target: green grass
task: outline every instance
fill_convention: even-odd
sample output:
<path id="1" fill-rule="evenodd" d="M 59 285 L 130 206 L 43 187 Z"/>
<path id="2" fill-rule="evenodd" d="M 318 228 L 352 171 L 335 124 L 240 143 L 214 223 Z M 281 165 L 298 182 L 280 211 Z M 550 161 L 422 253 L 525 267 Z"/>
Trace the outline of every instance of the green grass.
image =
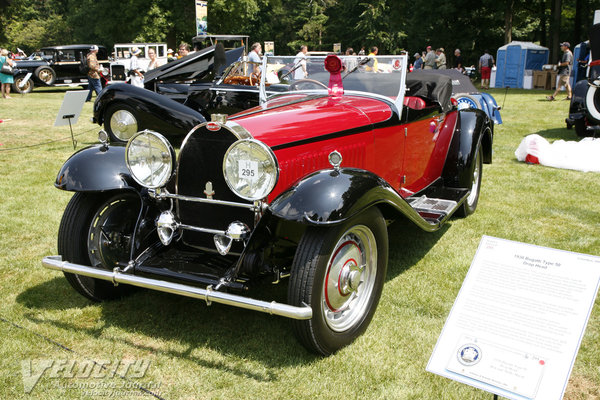
<path id="1" fill-rule="evenodd" d="M 139 359 L 151 360 L 145 378 L 131 380 L 143 384 L 158 383 L 161 396 L 168 399 L 314 399 L 362 398 L 377 399 L 491 399 L 490 394 L 426 372 L 425 367 L 483 234 L 571 251 L 600 255 L 600 175 L 528 165 L 516 161 L 514 151 L 524 136 L 535 132 L 551 140 L 576 140 L 574 132 L 565 129 L 567 101 L 546 102 L 544 97 L 551 92 L 509 90 L 502 114 L 505 123 L 495 129 L 493 165 L 484 165 L 482 192 L 477 213 L 465 219 L 454 219 L 439 232 L 430 234 L 400 222 L 390 228 L 390 266 L 380 305 L 367 332 L 353 344 L 327 359 L 308 354 L 295 340 L 286 319 L 219 305 L 207 307 L 203 302 L 150 291 L 140 291 L 125 300 L 100 304 L 91 303 L 73 291 L 61 274 L 41 268 L 41 257 L 56 253 L 56 240 L 60 217 L 71 194 L 52 187 L 58 169 L 73 152 L 70 139 L 13 151 L 0 151 L 0 275 L 0 316 L 27 329 L 20 329 L 0 320 L 0 399 L 28 398 L 92 398 L 82 390 L 59 387 L 93 380 L 42 377 L 30 395 L 23 392 L 21 361 L 32 359 L 100 360 Z M 13 119 L 0 125 L 0 150 L 69 138 L 69 129 L 51 127 L 64 96 L 61 90 L 36 91 L 28 95 L 0 101 L 0 119 Z M 597 300 L 574 367 L 566 398 L 585 399 L 600 397 L 600 312 Z M 86 103 L 79 123 L 75 126 L 79 147 L 95 141 L 98 128 L 89 122 L 93 104 Z M 267 287 L 264 298 L 284 299 L 286 287 Z M 44 335 L 76 351 L 72 354 L 34 334 Z M 127 389 L 126 398 L 152 398 L 134 389 Z M 125 382 L 119 378 L 94 380 L 118 385 Z M 491 90 L 500 104 L 505 91 Z"/>

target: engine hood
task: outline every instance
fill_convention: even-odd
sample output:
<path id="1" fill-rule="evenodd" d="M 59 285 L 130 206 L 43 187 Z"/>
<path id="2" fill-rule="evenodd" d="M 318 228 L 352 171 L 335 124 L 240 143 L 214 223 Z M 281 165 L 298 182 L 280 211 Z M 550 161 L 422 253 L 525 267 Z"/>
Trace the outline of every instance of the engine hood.
<path id="1" fill-rule="evenodd" d="M 220 75 L 226 67 L 238 59 L 243 55 L 244 47 L 226 51 L 225 52 L 221 43 L 195 52 L 181 59 L 171 62 L 149 71 L 144 76 L 144 82 L 145 86 L 152 85 L 158 81 L 189 81 L 210 79 L 211 80 Z"/>
<path id="2" fill-rule="evenodd" d="M 335 97 L 324 95 L 286 95 L 269 102 L 263 107 L 256 107 L 229 118 L 247 129 L 254 138 L 263 142 L 274 149 L 279 146 L 300 144 L 305 143 L 317 138 L 340 134 L 354 130 L 371 130 L 374 124 L 386 121 L 393 117 L 395 112 L 392 108 L 392 103 L 373 98 L 360 96 L 349 96 Z"/>

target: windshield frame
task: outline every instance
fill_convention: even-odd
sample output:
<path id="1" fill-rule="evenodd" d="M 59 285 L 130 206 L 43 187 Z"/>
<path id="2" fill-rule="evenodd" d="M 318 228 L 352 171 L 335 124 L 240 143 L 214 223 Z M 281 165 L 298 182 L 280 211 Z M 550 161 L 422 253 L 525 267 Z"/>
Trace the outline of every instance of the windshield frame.
<path id="1" fill-rule="evenodd" d="M 347 90 L 343 91 L 345 95 L 358 95 L 375 98 L 394 104 L 396 106 L 398 113 L 402 113 L 404 97 L 406 90 L 406 77 L 408 69 L 408 55 L 382 55 L 375 58 L 380 62 L 383 60 L 390 61 L 393 66 L 393 71 L 387 72 L 378 72 L 381 74 L 387 74 L 397 75 L 399 80 L 399 87 L 398 92 L 395 98 L 372 92 L 367 91 Z M 261 78 L 259 86 L 259 102 L 262 107 L 272 96 L 280 96 L 284 94 L 322 94 L 329 95 L 327 89 L 300 90 L 279 92 L 275 95 L 268 96 L 267 91 L 267 73 L 261 73 Z M 268 71 L 269 60 L 294 59 L 298 57 L 294 56 L 264 56 L 262 59 L 262 71 Z M 361 66 L 366 64 L 365 60 L 372 61 L 372 56 L 339 56 L 343 62 L 349 59 L 355 59 L 357 65 Z M 306 60 L 312 60 L 316 62 L 324 62 L 324 56 L 306 56 Z M 358 70 L 353 71 L 343 71 L 341 75 L 344 78 L 349 75 L 366 73 Z M 293 71 L 299 63 L 295 63 L 292 67 Z M 368 72 L 370 76 L 376 72 Z"/>

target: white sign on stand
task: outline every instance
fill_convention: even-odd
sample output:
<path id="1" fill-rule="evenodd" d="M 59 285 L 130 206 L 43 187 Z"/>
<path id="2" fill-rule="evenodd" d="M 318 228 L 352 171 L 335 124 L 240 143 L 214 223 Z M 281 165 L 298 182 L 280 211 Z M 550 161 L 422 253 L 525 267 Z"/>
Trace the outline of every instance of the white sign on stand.
<path id="1" fill-rule="evenodd" d="M 78 91 L 70 91 L 66 92 L 60 109 L 54 124 L 55 127 L 64 126 L 68 124 L 70 129 L 74 150 L 76 148 L 77 142 L 74 137 L 72 128 L 72 124 L 76 124 L 80 115 L 89 92 L 88 90 L 82 90 Z"/>
<path id="2" fill-rule="evenodd" d="M 569 252 L 484 236 L 428 363 L 427 371 L 515 400 L 536 399 L 562 399 L 600 284 L 600 257 Z"/>

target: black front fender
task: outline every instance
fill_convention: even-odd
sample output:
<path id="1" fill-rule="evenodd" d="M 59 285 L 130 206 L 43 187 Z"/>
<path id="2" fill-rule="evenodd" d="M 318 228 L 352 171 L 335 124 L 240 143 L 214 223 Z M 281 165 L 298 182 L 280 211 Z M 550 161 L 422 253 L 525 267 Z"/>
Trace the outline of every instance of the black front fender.
<path id="1" fill-rule="evenodd" d="M 477 147 L 479 143 L 481 143 L 483 155 L 483 162 L 488 164 L 492 162 L 493 126 L 489 118 L 485 112 L 475 109 L 459 110 L 459 116 L 457 121 L 456 130 L 450 145 L 442 174 L 444 181 L 444 185 L 448 187 L 469 188 L 471 187 L 473 164 Z"/>
<path id="2" fill-rule="evenodd" d="M 85 148 L 75 153 L 64 163 L 59 172 L 56 179 L 55 186 L 60 189 L 68 191 L 76 191 L 80 192 L 89 191 L 103 191 L 119 189 L 139 189 L 139 185 L 133 180 L 125 162 L 125 145 L 114 144 L 109 146 L 100 145 L 96 145 Z"/>
<path id="3" fill-rule="evenodd" d="M 275 217 L 289 221 L 312 225 L 331 225 L 341 223 L 372 206 L 381 205 L 390 208 L 407 217 L 423 229 L 429 231 L 437 230 L 442 225 L 427 221 L 414 209 L 383 179 L 368 171 L 351 168 L 345 168 L 337 171 L 332 169 L 319 171 L 311 174 L 304 178 L 294 186 L 281 194 L 271 203 L 269 209 Z"/>
<path id="4" fill-rule="evenodd" d="M 193 128 L 199 124 L 206 122 L 205 118 L 198 112 L 174 100 L 151 91 L 128 84 L 119 83 L 109 85 L 101 92 L 94 104 L 94 121 L 100 125 L 104 123 L 105 112 L 110 105 L 118 103 L 123 103 L 133 108 L 137 114 L 139 126 L 143 129 L 151 129 L 171 138 L 179 137 L 183 138 Z"/>

